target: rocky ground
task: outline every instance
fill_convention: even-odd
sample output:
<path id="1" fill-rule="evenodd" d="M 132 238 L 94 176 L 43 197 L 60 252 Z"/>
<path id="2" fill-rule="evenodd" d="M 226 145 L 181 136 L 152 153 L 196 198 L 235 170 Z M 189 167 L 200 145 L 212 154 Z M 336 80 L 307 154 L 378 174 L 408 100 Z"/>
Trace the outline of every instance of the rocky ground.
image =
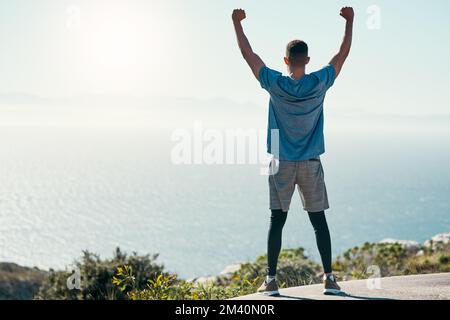
<path id="1" fill-rule="evenodd" d="M 37 292 L 48 272 L 33 268 L 23 267 L 13 263 L 0 263 L 0 299 L 17 299 L 24 300 L 33 299 L 34 294 Z"/>

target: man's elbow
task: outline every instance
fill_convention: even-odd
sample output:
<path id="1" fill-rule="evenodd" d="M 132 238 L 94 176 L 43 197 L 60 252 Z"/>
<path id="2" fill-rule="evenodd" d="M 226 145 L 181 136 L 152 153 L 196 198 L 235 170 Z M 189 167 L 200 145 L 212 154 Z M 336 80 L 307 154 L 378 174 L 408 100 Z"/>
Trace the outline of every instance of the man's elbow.
<path id="1" fill-rule="evenodd" d="M 344 51 L 343 55 L 343 59 L 346 60 L 350 54 L 350 49 L 349 49 L 345 51 Z"/>
<path id="2" fill-rule="evenodd" d="M 340 67 L 344 64 L 347 59 L 349 55 L 349 51 L 340 51 L 335 57 L 332 61 L 332 64 L 336 66 L 336 65 Z"/>
<path id="3" fill-rule="evenodd" d="M 342 50 L 337 54 L 339 60 L 344 61 L 347 59 L 350 53 L 350 48 Z"/>
<path id="4" fill-rule="evenodd" d="M 252 57 L 253 53 L 252 51 L 246 50 L 241 50 L 242 57 L 247 61 Z"/>
<path id="5" fill-rule="evenodd" d="M 346 60 L 350 54 L 351 50 L 351 45 L 347 46 L 344 50 L 344 56 Z"/>

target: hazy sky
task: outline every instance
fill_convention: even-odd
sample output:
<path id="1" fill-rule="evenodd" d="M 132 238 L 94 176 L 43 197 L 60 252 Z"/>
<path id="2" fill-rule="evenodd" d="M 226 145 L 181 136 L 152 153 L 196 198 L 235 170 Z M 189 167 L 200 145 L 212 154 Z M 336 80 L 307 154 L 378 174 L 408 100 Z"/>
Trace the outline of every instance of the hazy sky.
<path id="1" fill-rule="evenodd" d="M 354 5 L 356 12 L 354 46 L 348 63 L 328 98 L 328 103 L 334 106 L 402 114 L 423 114 L 448 113 L 450 104 L 449 80 L 450 34 L 450 0 L 421 1 L 417 0 L 391 1 L 313 1 L 223 0 L 70 0 L 0 0 L 0 93 L 20 92 L 52 97 L 91 93 L 111 94 L 116 93 L 143 96 L 163 95 L 202 98 L 222 97 L 238 101 L 247 101 L 266 105 L 267 98 L 243 61 L 237 48 L 230 16 L 234 7 L 246 8 L 248 17 L 244 26 L 254 49 L 270 67 L 285 71 L 282 61 L 285 44 L 294 37 L 302 39 L 309 43 L 311 59 L 310 71 L 326 64 L 338 48 L 344 31 L 344 21 L 338 14 L 341 5 Z M 366 10 L 372 5 L 377 5 L 380 10 L 380 29 L 371 29 L 366 25 L 370 16 Z"/>

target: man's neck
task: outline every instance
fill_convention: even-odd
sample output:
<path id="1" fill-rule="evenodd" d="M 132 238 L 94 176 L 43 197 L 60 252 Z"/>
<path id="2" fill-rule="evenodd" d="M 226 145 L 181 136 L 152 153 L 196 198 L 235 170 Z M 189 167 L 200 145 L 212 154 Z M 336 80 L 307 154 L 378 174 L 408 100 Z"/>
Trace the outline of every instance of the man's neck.
<path id="1" fill-rule="evenodd" d="M 288 71 L 292 79 L 298 80 L 302 78 L 305 74 L 305 69 L 303 66 L 302 68 L 298 68 L 292 69 L 288 68 Z"/>

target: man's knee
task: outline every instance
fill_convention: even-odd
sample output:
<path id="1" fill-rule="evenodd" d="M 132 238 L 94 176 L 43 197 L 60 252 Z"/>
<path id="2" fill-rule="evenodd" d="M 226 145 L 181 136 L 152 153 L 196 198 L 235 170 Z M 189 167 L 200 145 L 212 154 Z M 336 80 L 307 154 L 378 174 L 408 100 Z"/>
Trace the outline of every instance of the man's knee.
<path id="1" fill-rule="evenodd" d="M 287 212 L 283 211 L 281 209 L 279 210 L 271 210 L 272 213 L 271 218 L 271 228 L 282 228 L 284 225 L 287 218 Z"/>
<path id="2" fill-rule="evenodd" d="M 273 216 L 286 215 L 287 213 L 287 211 L 283 211 L 282 209 L 271 209 L 271 212 Z"/>
<path id="3" fill-rule="evenodd" d="M 308 212 L 308 215 L 313 227 L 316 231 L 319 229 L 323 229 L 327 227 L 326 217 L 325 216 L 325 212 L 323 211 L 319 211 L 321 212 Z"/>

